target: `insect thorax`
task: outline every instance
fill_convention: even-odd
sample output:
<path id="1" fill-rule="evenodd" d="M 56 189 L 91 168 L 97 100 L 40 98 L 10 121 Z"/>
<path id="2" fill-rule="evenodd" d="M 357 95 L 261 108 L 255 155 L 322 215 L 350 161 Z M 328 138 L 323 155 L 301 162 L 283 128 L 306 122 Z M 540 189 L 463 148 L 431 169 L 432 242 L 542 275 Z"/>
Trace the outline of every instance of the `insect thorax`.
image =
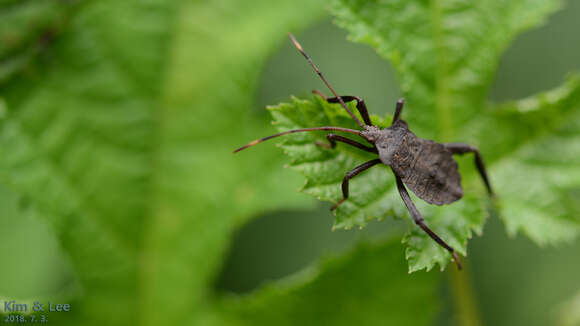
<path id="1" fill-rule="evenodd" d="M 380 136 L 375 143 L 380 158 L 383 163 L 389 165 L 402 180 L 408 188 L 420 198 L 432 204 L 442 205 L 451 203 L 462 197 L 462 190 L 460 182 L 460 176 L 457 169 L 457 164 L 454 160 L 450 151 L 443 145 L 430 140 L 421 139 L 408 129 L 407 125 L 403 120 L 398 120 L 391 127 L 380 130 Z"/>
<path id="2" fill-rule="evenodd" d="M 379 153 L 379 156 L 382 162 L 388 165 L 392 165 L 394 159 L 401 155 L 401 151 L 404 151 L 409 141 L 414 142 L 417 138 L 408 128 L 406 123 L 402 120 L 397 120 L 393 125 L 387 128 L 380 130 L 380 134 L 375 142 L 376 147 Z"/>

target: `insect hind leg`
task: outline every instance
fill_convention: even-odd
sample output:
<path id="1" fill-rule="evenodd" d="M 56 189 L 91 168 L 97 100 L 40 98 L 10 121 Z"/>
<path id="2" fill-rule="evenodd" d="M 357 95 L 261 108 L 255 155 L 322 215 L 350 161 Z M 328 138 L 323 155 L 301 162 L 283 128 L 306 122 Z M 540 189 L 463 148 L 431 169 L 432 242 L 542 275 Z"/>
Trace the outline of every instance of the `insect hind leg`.
<path id="1" fill-rule="evenodd" d="M 493 196 L 494 194 L 491 187 L 486 171 L 485 165 L 484 164 L 483 159 L 479 151 L 476 147 L 467 144 L 461 143 L 445 143 L 444 146 L 450 151 L 454 154 L 462 155 L 466 153 L 474 153 L 475 157 L 475 164 L 482 179 L 488 191 L 489 195 Z"/>
<path id="2" fill-rule="evenodd" d="M 412 216 L 415 223 L 420 227 L 436 242 L 450 253 L 458 267 L 458 269 L 462 269 L 462 265 L 460 260 L 457 254 L 454 249 L 450 246 L 443 240 L 425 224 L 423 219 L 420 213 L 414 204 L 401 179 L 393 170 L 396 179 L 397 187 L 401 197 Z"/>

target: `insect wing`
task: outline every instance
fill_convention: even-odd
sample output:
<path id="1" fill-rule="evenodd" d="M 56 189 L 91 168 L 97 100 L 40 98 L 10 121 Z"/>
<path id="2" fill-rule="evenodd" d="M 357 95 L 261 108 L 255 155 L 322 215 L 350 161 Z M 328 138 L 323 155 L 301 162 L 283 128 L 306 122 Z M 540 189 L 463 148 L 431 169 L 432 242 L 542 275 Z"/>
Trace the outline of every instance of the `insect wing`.
<path id="1" fill-rule="evenodd" d="M 453 158 L 452 153 L 441 144 L 428 140 L 421 139 L 417 137 L 410 131 L 404 138 L 403 143 L 396 155 L 397 159 L 393 160 L 392 167 L 408 188 L 420 198 L 429 203 L 438 205 L 449 204 L 456 201 L 462 197 L 463 193 L 461 186 L 461 178 L 458 170 L 458 166 Z"/>

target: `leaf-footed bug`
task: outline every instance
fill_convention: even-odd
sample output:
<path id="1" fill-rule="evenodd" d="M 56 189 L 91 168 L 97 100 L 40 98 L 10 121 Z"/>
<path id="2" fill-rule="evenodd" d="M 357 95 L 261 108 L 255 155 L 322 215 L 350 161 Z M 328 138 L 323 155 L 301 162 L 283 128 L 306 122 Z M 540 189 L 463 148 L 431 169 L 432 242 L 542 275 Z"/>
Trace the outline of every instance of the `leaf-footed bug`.
<path id="1" fill-rule="evenodd" d="M 349 180 L 366 170 L 380 163 L 389 166 L 394 174 L 399 193 L 404 203 L 416 224 L 421 228 L 436 242 L 451 254 L 459 269 L 463 268 L 456 251 L 428 227 L 406 189 L 407 187 L 420 198 L 431 204 L 440 205 L 452 203 L 460 199 L 463 195 L 457 164 L 453 158 L 453 154 L 475 153 L 475 164 L 491 197 L 493 193 L 482 158 L 477 148 L 464 143 L 440 143 L 419 138 L 409 130 L 407 123 L 400 118 L 404 102 L 401 98 L 397 103 L 391 126 L 387 128 L 381 129 L 372 124 L 364 101 L 356 96 L 339 96 L 331 86 L 315 64 L 302 48 L 293 35 L 289 33 L 289 37 L 300 52 L 307 60 L 335 97 L 327 99 L 322 93 L 315 91 L 330 103 L 339 103 L 363 130 L 357 130 L 333 126 L 327 126 L 289 130 L 253 141 L 235 150 L 235 153 L 269 139 L 293 133 L 312 131 L 338 131 L 358 135 L 364 139 L 373 146 L 366 145 L 345 137 L 331 133 L 326 136 L 332 149 L 336 146 L 336 142 L 342 142 L 368 152 L 377 154 L 378 158 L 364 163 L 356 167 L 347 173 L 342 182 L 342 189 L 343 197 L 330 210 L 335 209 L 349 197 Z M 365 122 L 360 121 L 346 105 L 345 101 L 356 101 L 356 107 Z"/>

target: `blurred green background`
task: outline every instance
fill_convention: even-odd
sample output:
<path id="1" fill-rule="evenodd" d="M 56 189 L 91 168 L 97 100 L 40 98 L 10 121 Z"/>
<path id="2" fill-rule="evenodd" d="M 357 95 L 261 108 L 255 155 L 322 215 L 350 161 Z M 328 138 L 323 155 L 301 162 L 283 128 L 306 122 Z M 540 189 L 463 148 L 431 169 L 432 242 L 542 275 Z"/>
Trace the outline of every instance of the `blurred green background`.
<path id="1" fill-rule="evenodd" d="M 558 247 L 540 248 L 524 237 L 508 238 L 498 218 L 490 218 L 487 223 L 482 237 L 476 237 L 469 244 L 469 256 L 465 259 L 467 267 L 462 279 L 471 283 L 475 302 L 484 325 L 553 325 L 558 323 L 559 309 L 580 291 L 580 243 Z M 326 204 L 314 203 L 314 209 L 273 211 L 263 215 L 243 227 L 236 233 L 225 262 L 214 286 L 220 292 L 247 293 L 267 280 L 276 280 L 301 270 L 322 256 L 345 251 L 358 241 L 387 237 L 390 232 L 399 231 L 407 224 L 390 221 L 373 222 L 364 230 L 330 231 L 333 217 Z M 580 71 L 580 1 L 569 1 L 564 9 L 551 16 L 546 25 L 520 35 L 503 56 L 490 98 L 494 100 L 518 99 L 559 85 L 569 72 Z M 339 93 L 357 95 L 364 98 L 371 112 L 382 114 L 393 111 L 395 100 L 401 96 L 392 67 L 369 47 L 347 41 L 345 32 L 332 24 L 328 14 L 318 22 L 296 36 L 325 73 Z M 0 278 L 0 293 L 6 297 L 24 298 L 51 295 L 75 286 L 75 276 L 48 227 L 32 216 L 16 220 L 7 214 L 0 217 L 0 246 L 4 252 Z M 289 95 L 306 96 L 313 89 L 326 90 L 311 69 L 287 41 L 283 43 L 264 65 L 255 99 L 254 114 L 268 116 L 263 106 L 289 100 Z M 456 322 L 453 312 L 459 303 L 454 302 L 454 272 L 447 270 L 446 283 L 439 288 L 444 308 L 438 318 L 437 325 L 449 325 Z M 16 201 L 11 193 L 0 186 L 0 206 L 27 205 Z M 269 143 L 256 151 L 280 151 Z M 294 192 L 296 187 L 286 186 L 285 191 Z M 575 195 L 580 203 L 580 188 Z"/>
<path id="2" fill-rule="evenodd" d="M 490 218 L 486 223 L 483 236 L 474 238 L 469 244 L 467 277 L 473 281 L 473 290 L 485 325 L 551 325 L 557 320 L 559 305 L 573 297 L 580 289 L 580 243 L 566 246 L 540 248 L 525 237 L 508 238 L 498 218 Z M 329 205 L 321 205 L 317 210 L 274 212 L 263 216 L 247 225 L 238 233 L 217 286 L 221 289 L 238 292 L 249 291 L 265 280 L 277 279 L 305 267 L 321 255 L 343 251 L 361 239 L 381 237 L 400 225 L 389 221 L 373 222 L 365 230 L 329 231 L 334 216 L 328 211 Z M 490 97 L 494 101 L 517 99 L 558 86 L 570 72 L 580 71 L 580 1 L 570 1 L 564 9 L 550 17 L 546 25 L 521 34 L 502 57 L 497 76 Z M 396 100 L 401 96 L 391 66 L 368 47 L 346 41 L 346 33 L 328 20 L 317 24 L 298 36 L 305 48 L 340 93 L 357 95 L 363 97 L 372 113 L 382 114 L 393 111 Z M 262 112 L 263 106 L 288 100 L 289 95 L 307 96 L 312 88 L 327 91 L 297 51 L 287 41 L 268 62 L 264 71 L 257 97 L 256 112 Z M 452 284 L 447 284 L 441 291 L 448 308 L 440 319 L 439 325 L 449 325 L 452 320 L 453 303 L 448 291 Z M 580 188 L 576 196 L 580 203 Z M 263 148 L 259 150 L 277 150 L 270 148 Z"/>

